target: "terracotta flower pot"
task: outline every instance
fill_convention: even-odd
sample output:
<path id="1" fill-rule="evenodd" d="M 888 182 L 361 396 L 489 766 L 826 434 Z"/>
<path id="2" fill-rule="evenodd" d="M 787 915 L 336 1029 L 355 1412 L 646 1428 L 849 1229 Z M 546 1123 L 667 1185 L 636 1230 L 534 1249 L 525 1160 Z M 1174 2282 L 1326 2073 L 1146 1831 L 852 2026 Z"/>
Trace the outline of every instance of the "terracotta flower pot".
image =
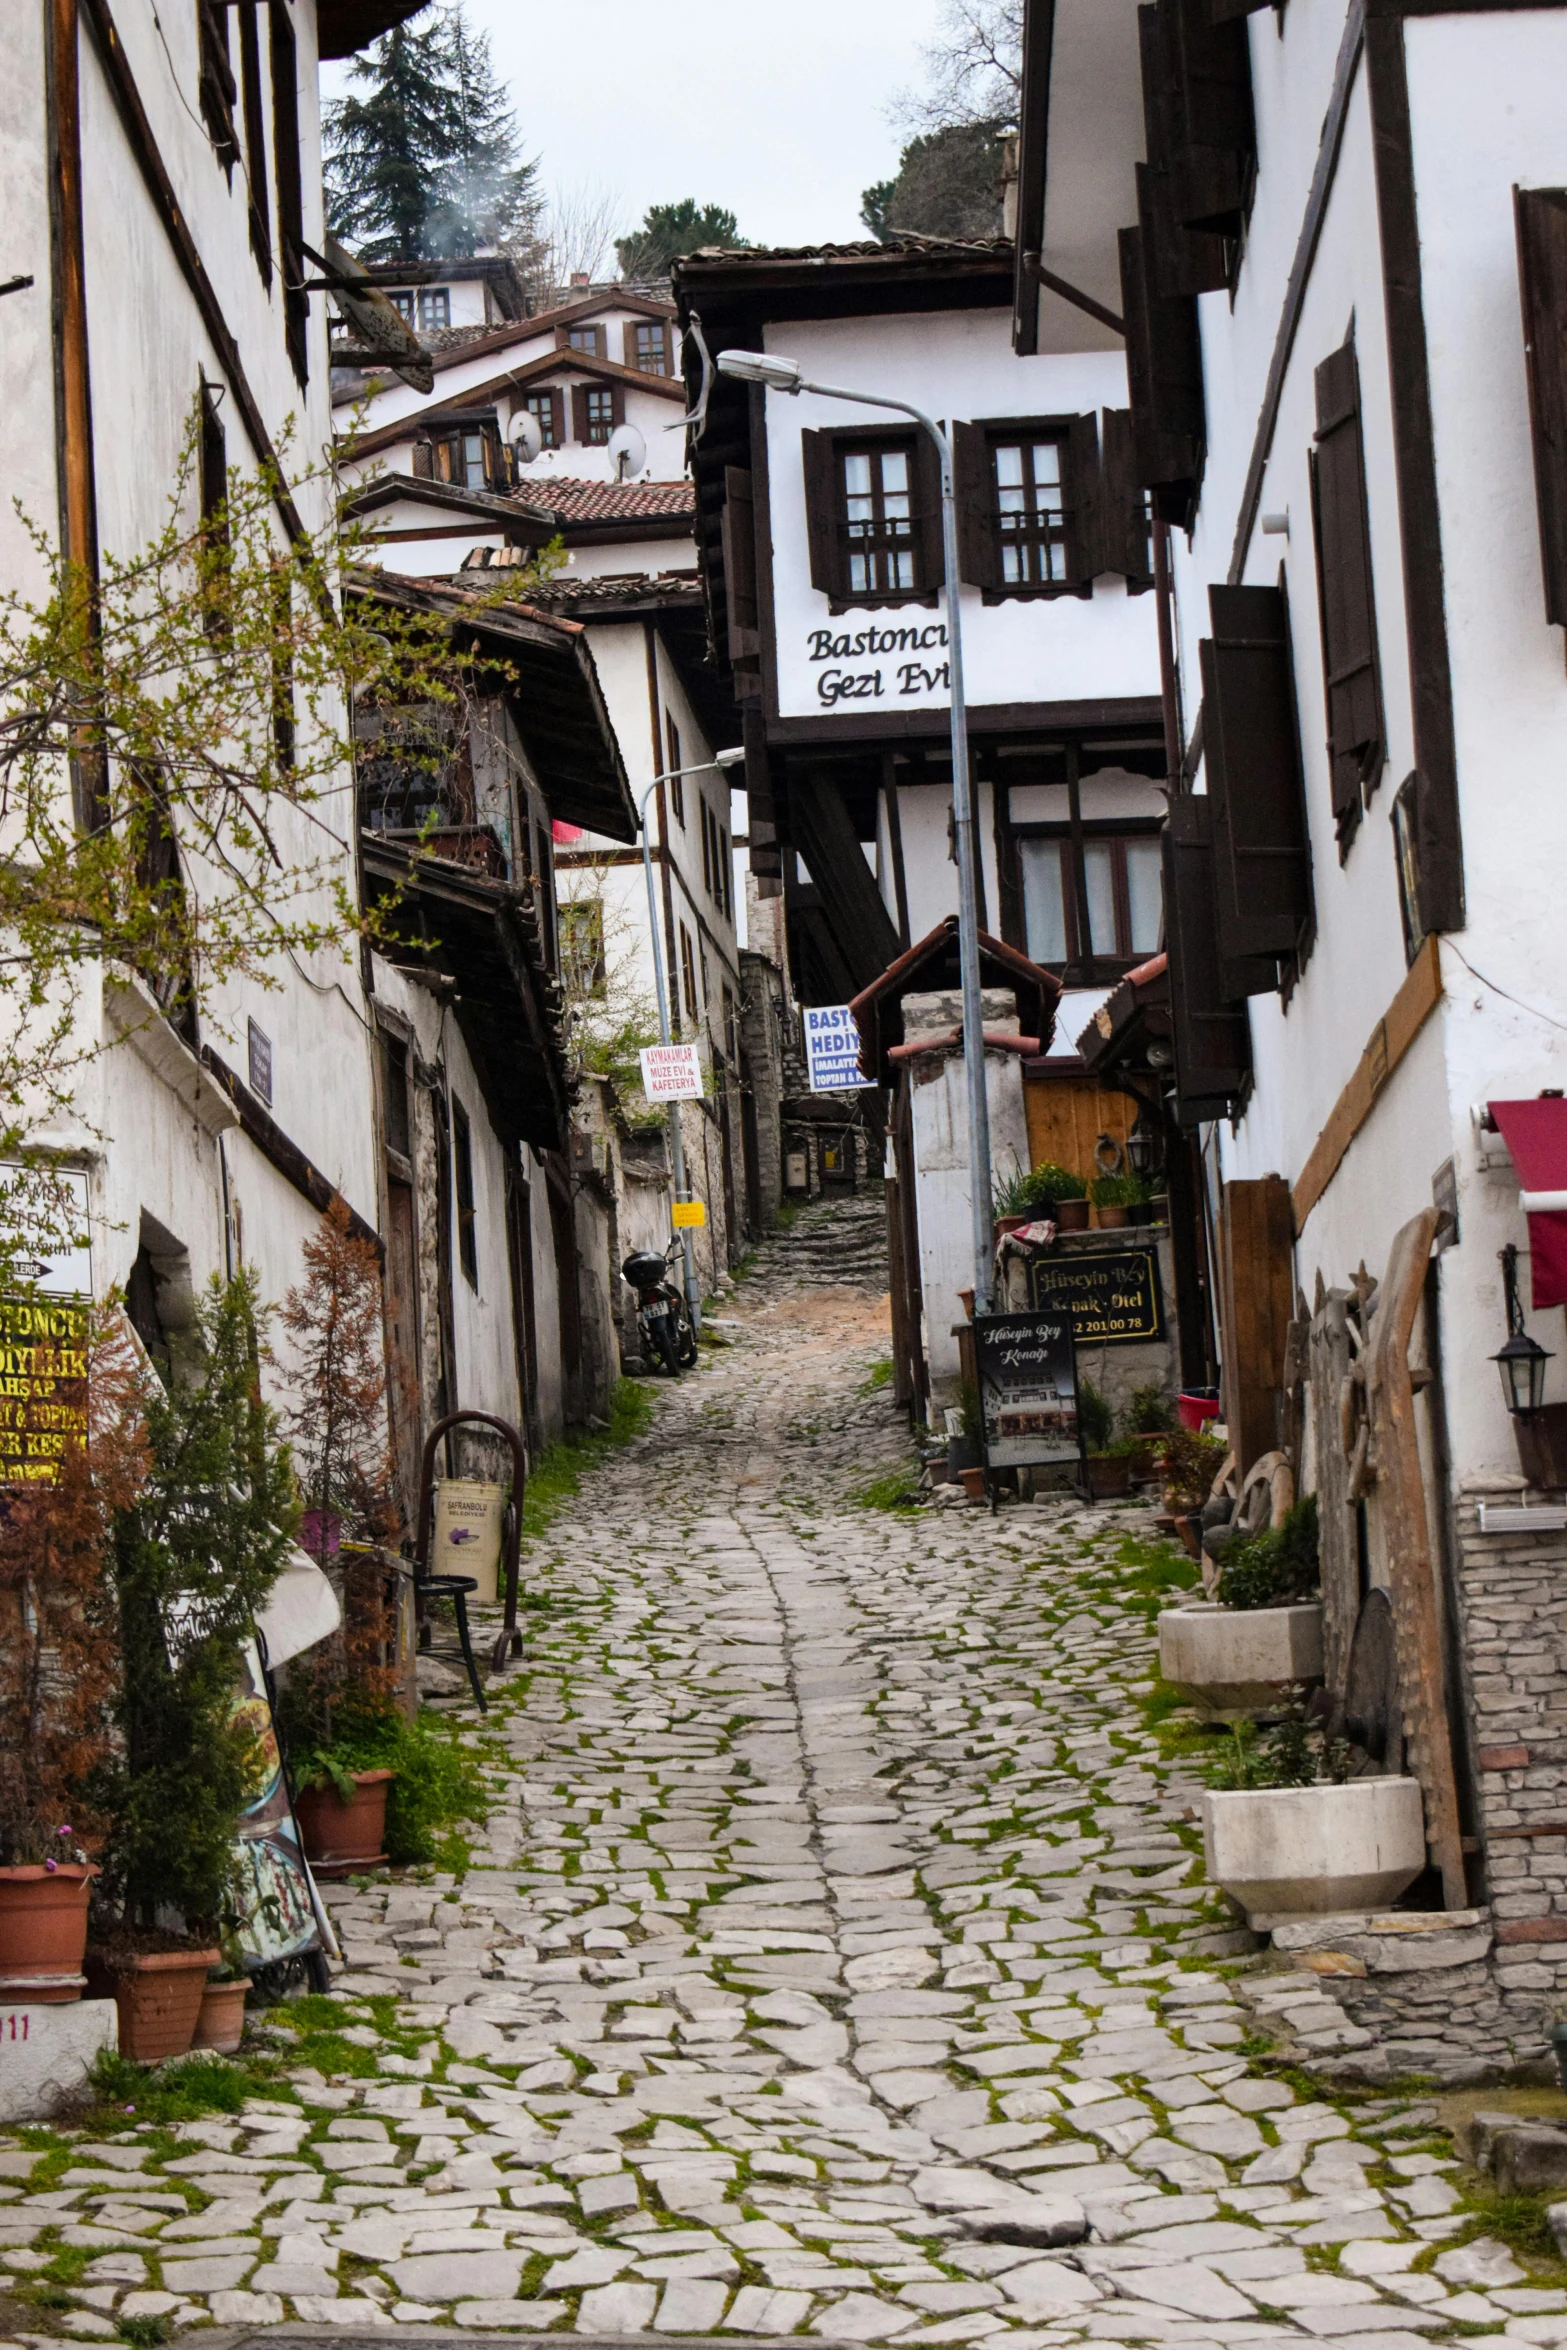
<path id="1" fill-rule="evenodd" d="M 1127 1494 L 1131 1489 L 1133 1464 L 1127 1455 L 1091 1454 L 1087 1460 L 1089 1490 L 1095 1498 L 1108 1498 Z"/>
<path id="2" fill-rule="evenodd" d="M 242 1975 L 233 1980 L 208 1981 L 203 1989 L 192 2047 L 230 2054 L 238 2050 L 242 2040 L 245 2004 L 250 1986 L 248 1977 Z"/>
<path id="3" fill-rule="evenodd" d="M 316 1874 L 327 1877 L 343 1876 L 385 1862 L 387 1856 L 383 1848 L 386 1805 L 391 1782 L 396 1774 L 387 1768 L 354 1773 L 355 1794 L 346 1804 L 331 1783 L 301 1791 L 296 1800 L 295 1812 L 308 1861 Z"/>
<path id="4" fill-rule="evenodd" d="M 138 2062 L 152 2064 L 187 2052 L 192 2044 L 210 1968 L 219 1962 L 221 1952 L 211 1948 L 203 1950 L 138 1954 L 126 1970 L 114 1976 L 114 1995 L 118 2009 L 120 2053 Z"/>
<path id="5" fill-rule="evenodd" d="M 1125 1204 L 1105 1204 L 1098 1207 L 1097 1212 L 1100 1229 L 1118 1229 L 1130 1226 L 1132 1219 L 1130 1207 Z"/>
<path id="6" fill-rule="evenodd" d="M 983 1466 L 961 1470 L 959 1475 L 968 1499 L 971 1503 L 983 1503 L 986 1498 L 986 1470 Z"/>
<path id="7" fill-rule="evenodd" d="M 1090 1202 L 1086 1197 L 1071 1199 L 1061 1199 L 1050 1202 L 1044 1212 L 1060 1231 L 1077 1231 L 1089 1228 Z"/>
<path id="8" fill-rule="evenodd" d="M 10 1999 L 35 2004 L 65 2004 L 79 1999 L 85 1983 L 82 1964 L 87 1932 L 87 1905 L 90 1880 L 97 1871 L 89 1864 L 60 1864 L 51 1870 L 40 1864 L 0 1868 L 0 1989 Z"/>

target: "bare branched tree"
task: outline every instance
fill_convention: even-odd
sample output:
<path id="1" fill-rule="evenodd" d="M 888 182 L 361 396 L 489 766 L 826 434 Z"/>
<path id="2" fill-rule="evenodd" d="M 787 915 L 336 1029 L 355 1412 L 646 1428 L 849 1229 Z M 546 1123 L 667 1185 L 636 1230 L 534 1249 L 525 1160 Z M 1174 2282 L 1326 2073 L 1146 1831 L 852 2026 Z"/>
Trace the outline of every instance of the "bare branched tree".
<path id="1" fill-rule="evenodd" d="M 603 282 L 615 274 L 615 242 L 626 230 L 626 202 L 620 189 L 601 181 L 583 181 L 557 186 L 546 199 L 538 240 L 526 256 L 516 255 L 534 295 L 545 300 L 568 289 L 574 276 L 586 276 L 591 282 Z"/>
<path id="2" fill-rule="evenodd" d="M 1015 123 L 1020 94 L 1024 0 L 943 0 L 939 36 L 921 50 L 928 80 L 925 90 L 901 92 L 892 105 L 893 121 L 910 133 L 927 133 L 978 122 Z"/>

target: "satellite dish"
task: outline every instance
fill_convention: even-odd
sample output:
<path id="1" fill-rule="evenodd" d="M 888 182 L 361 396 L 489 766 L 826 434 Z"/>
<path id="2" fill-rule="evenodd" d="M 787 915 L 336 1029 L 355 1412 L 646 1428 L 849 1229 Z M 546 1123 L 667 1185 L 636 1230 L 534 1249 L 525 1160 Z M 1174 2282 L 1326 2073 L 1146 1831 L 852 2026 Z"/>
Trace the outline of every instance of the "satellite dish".
<path id="1" fill-rule="evenodd" d="M 542 432 L 536 416 L 526 409 L 518 409 L 512 414 L 508 427 L 508 436 L 516 461 L 523 465 L 530 465 L 538 459 L 543 448 Z"/>
<path id="2" fill-rule="evenodd" d="M 636 426 L 625 422 L 614 430 L 607 445 L 615 479 L 622 482 L 636 478 L 645 470 L 647 459 L 645 438 Z"/>

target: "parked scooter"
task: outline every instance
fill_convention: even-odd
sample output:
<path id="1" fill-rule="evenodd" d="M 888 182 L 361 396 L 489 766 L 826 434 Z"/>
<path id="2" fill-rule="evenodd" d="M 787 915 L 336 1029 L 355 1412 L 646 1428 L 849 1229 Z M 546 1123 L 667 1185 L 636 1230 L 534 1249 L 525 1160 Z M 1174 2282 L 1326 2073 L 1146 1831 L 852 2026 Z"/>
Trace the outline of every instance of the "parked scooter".
<path id="1" fill-rule="evenodd" d="M 635 1252 L 623 1262 L 623 1275 L 637 1294 L 639 1326 L 645 1341 L 644 1353 L 660 1363 L 670 1376 L 677 1377 L 681 1368 L 696 1364 L 697 1346 L 685 1299 L 678 1281 L 670 1278 L 671 1260 L 680 1253 L 680 1243 L 676 1240 L 662 1258 L 649 1252 Z"/>

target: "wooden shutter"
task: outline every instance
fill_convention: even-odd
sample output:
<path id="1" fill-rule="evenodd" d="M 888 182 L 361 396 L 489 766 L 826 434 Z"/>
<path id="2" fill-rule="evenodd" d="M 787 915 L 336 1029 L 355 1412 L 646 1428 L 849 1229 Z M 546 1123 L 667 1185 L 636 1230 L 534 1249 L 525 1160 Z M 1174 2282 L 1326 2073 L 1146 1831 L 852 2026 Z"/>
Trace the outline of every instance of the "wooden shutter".
<path id="1" fill-rule="evenodd" d="M 1386 753 L 1380 682 L 1356 355 L 1352 340 L 1315 370 L 1317 430 L 1312 469 L 1313 508 L 1335 826 L 1342 846 L 1354 834 L 1362 806 L 1380 775 Z"/>
<path id="2" fill-rule="evenodd" d="M 1130 410 L 1104 410 L 1101 416 L 1101 454 L 1098 569 L 1124 576 L 1129 593 L 1152 589 L 1151 545 L 1145 493 L 1137 475 Z"/>
<path id="3" fill-rule="evenodd" d="M 951 425 L 960 579 L 983 589 L 996 589 L 1000 584 L 992 463 L 988 440 L 982 427 L 961 420 Z"/>
<path id="4" fill-rule="evenodd" d="M 1263 7 L 1277 4 L 1277 0 L 1208 0 L 1209 14 L 1214 23 L 1225 22 L 1257 12 Z"/>
<path id="5" fill-rule="evenodd" d="M 1139 7 L 1138 24 L 1147 162 L 1136 167 L 1139 220 L 1146 232 L 1150 283 L 1159 296 L 1171 297 L 1224 288 L 1229 281 L 1229 260 L 1222 234 L 1185 227 L 1177 219 L 1171 174 L 1177 147 L 1174 69 L 1164 12 L 1156 5 Z"/>
<path id="6" fill-rule="evenodd" d="M 1067 510 L 1067 552 L 1069 577 L 1084 591 L 1091 592 L 1092 581 L 1102 567 L 1100 522 L 1101 480 L 1097 417 L 1093 412 L 1069 418 L 1064 454 L 1065 503 Z"/>
<path id="7" fill-rule="evenodd" d="M 423 437 L 415 441 L 412 452 L 412 471 L 415 478 L 431 479 L 434 473 L 433 450 L 429 437 Z"/>
<path id="8" fill-rule="evenodd" d="M 1195 298 L 1164 298 L 1153 293 L 1148 280 L 1144 231 L 1140 228 L 1123 229 L 1118 234 L 1126 339 L 1126 354 L 1137 480 L 1155 494 L 1155 512 L 1162 519 L 1184 528 L 1192 512 L 1203 464 L 1205 425 L 1201 355 Z"/>
<path id="9" fill-rule="evenodd" d="M 546 405 L 549 445 L 559 447 L 564 444 L 566 437 L 563 390 L 559 388 L 549 388 L 541 396 Z"/>
<path id="10" fill-rule="evenodd" d="M 611 429 L 618 428 L 625 420 L 625 387 L 619 383 L 613 383 L 611 387 Z"/>
<path id="11" fill-rule="evenodd" d="M 1278 1174 L 1223 1184 L 1219 1233 L 1222 1375 L 1226 1421 L 1241 1480 L 1262 1455 L 1279 1448 L 1283 1435 L 1285 1362 L 1294 1303 L 1293 1224 L 1289 1186 Z"/>
<path id="12" fill-rule="evenodd" d="M 721 538 L 727 608 L 729 661 L 754 665 L 760 653 L 758 593 L 752 475 L 747 469 L 725 467 Z"/>
<path id="13" fill-rule="evenodd" d="M 1244 21 L 1211 21 L 1208 0 L 1161 0 L 1171 67 L 1171 119 L 1174 141 L 1170 164 L 1174 217 L 1182 225 L 1238 237 L 1243 230 L 1255 172 L 1255 144 L 1248 32 Z"/>
<path id="14" fill-rule="evenodd" d="M 1228 962 L 1288 955 L 1296 950 L 1310 918 L 1310 871 L 1287 608 L 1280 588 L 1213 586 L 1209 591 L 1213 636 L 1199 646 L 1204 692 L 1204 752 L 1212 814 L 1213 878 L 1219 955 Z M 1245 992 L 1267 992 L 1277 981 L 1272 976 Z"/>
<path id="15" fill-rule="evenodd" d="M 590 437 L 590 424 L 587 402 L 590 385 L 579 382 L 570 387 L 572 419 L 572 437 L 576 442 L 587 445 Z"/>
<path id="16" fill-rule="evenodd" d="M 916 558 L 916 594 L 930 593 L 944 583 L 941 470 L 939 456 L 929 434 L 922 429 L 917 432 L 909 452 Z"/>
<path id="17" fill-rule="evenodd" d="M 1567 189 L 1514 189 L 1516 230 L 1546 615 L 1551 623 L 1567 624 Z"/>
<path id="18" fill-rule="evenodd" d="M 805 507 L 811 580 L 814 587 L 835 599 L 842 594 L 845 580 L 839 524 L 840 501 L 838 464 L 834 434 L 824 431 L 805 430 L 801 436 Z"/>
<path id="19" fill-rule="evenodd" d="M 1224 999 L 1216 937 L 1210 828 L 1211 804 L 1205 797 L 1184 797 L 1173 802 L 1163 837 L 1165 925 L 1170 981 L 1177 1123 L 1186 1127 L 1231 1113 L 1243 1093 L 1251 1068 L 1250 1028 L 1245 1005 Z"/>

